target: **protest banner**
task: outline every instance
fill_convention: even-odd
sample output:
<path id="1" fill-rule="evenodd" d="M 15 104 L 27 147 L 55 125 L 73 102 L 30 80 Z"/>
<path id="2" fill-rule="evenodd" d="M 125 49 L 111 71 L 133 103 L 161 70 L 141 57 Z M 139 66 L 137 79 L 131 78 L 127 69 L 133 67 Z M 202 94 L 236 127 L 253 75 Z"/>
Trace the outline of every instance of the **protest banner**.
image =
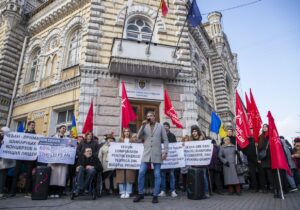
<path id="1" fill-rule="evenodd" d="M 180 168 L 185 167 L 185 162 L 184 149 L 181 141 L 176 143 L 169 143 L 167 159 L 163 161 L 162 166 L 161 164 L 161 169 L 165 169 Z M 162 143 L 162 148 L 164 147 Z"/>
<path id="2" fill-rule="evenodd" d="M 38 158 L 38 162 L 45 163 L 53 163 L 70 164 L 70 165 L 74 164 L 75 160 L 76 152 L 76 140 L 66 139 L 68 138 L 62 138 L 42 137 L 40 138 L 39 147 Z"/>
<path id="3" fill-rule="evenodd" d="M 0 157 L 8 159 L 23 160 L 36 160 L 38 152 L 38 144 L 40 135 L 26 133 L 10 132 L 4 134 L 4 140 L 3 138 L 4 143 L 2 145 L 0 151 Z"/>
<path id="4" fill-rule="evenodd" d="M 184 152 L 185 156 L 185 161 L 186 165 L 193 166 L 205 166 L 209 165 L 211 160 L 213 149 L 213 145 L 211 142 L 211 140 L 203 140 L 201 141 L 193 141 L 185 142 Z"/>
<path id="5" fill-rule="evenodd" d="M 144 148 L 143 144 L 135 143 L 110 143 L 109 151 L 108 156 L 108 168 L 123 169 L 138 169 L 140 168 L 141 160 L 143 153 Z"/>

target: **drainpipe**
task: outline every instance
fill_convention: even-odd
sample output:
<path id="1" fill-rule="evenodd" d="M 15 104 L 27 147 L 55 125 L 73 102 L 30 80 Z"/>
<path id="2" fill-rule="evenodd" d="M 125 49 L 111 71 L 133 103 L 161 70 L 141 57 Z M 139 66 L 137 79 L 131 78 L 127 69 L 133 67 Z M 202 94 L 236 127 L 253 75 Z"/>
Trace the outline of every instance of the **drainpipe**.
<path id="1" fill-rule="evenodd" d="M 18 67 L 17 72 L 16 78 L 12 95 L 9 109 L 7 121 L 6 126 L 9 127 L 11 120 L 12 111 L 14 103 L 14 101 L 16 94 L 19 81 L 19 79 L 21 71 L 23 64 L 23 60 L 26 46 L 29 36 L 26 36 L 24 40 L 21 54 Z"/>

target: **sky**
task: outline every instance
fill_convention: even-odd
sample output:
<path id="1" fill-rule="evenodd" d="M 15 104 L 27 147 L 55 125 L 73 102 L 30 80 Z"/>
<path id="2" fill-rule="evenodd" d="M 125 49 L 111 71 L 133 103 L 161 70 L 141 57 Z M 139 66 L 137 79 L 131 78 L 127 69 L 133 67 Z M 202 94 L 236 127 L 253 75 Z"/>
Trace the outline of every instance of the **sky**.
<path id="1" fill-rule="evenodd" d="M 222 24 L 224 32 L 227 34 L 232 51 L 238 54 L 238 68 L 241 79 L 238 88 L 241 98 L 251 88 L 263 121 L 267 123 L 267 112 L 270 110 L 275 120 L 279 134 L 290 140 L 300 135 L 300 11 L 300 0 L 261 0 L 254 4 L 243 7 L 222 12 Z M 218 11 L 256 1 L 254 0 L 197 0 L 200 10 L 203 15 L 203 22 L 207 22 L 207 13 L 214 11 Z"/>

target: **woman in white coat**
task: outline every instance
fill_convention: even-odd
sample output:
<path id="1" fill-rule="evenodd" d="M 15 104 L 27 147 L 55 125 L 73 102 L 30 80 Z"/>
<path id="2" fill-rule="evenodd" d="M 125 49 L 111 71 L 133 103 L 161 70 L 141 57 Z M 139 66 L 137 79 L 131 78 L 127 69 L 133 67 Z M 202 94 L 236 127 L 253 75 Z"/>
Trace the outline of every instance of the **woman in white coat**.
<path id="1" fill-rule="evenodd" d="M 63 191 L 66 185 L 66 182 L 68 170 L 68 165 L 66 164 L 49 164 L 49 165 L 51 168 L 50 188 L 50 197 L 53 198 L 58 198 L 63 195 Z M 61 125 L 58 129 L 58 133 L 53 137 L 59 138 L 63 138 L 65 137 L 66 127 L 65 125 Z"/>

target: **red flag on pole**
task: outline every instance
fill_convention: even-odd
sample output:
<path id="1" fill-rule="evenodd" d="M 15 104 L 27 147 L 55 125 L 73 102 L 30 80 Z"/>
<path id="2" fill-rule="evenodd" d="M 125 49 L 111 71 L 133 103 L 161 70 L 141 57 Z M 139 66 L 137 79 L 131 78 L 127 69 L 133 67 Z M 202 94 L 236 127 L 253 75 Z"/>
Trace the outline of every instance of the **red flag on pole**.
<path id="1" fill-rule="evenodd" d="M 252 94 L 252 90 L 250 88 L 250 100 L 251 106 L 250 110 L 252 119 L 253 137 L 255 140 L 255 142 L 258 142 L 260 130 L 262 125 L 262 122 L 259 111 L 255 102 L 254 98 Z"/>
<path id="2" fill-rule="evenodd" d="M 270 111 L 268 111 L 268 116 L 267 114 L 268 119 L 269 129 L 269 139 L 270 147 L 271 163 L 272 169 L 283 169 L 287 171 L 289 175 L 290 174 L 291 174 L 283 148 L 283 147 L 280 140 L 277 129 L 275 124 L 274 119 Z"/>
<path id="3" fill-rule="evenodd" d="M 169 117 L 170 117 L 171 120 L 174 125 L 178 128 L 183 128 L 183 127 L 181 123 L 173 106 L 172 105 L 170 98 L 169 98 L 167 90 L 165 90 L 164 95 L 165 110 L 165 114 Z"/>
<path id="4" fill-rule="evenodd" d="M 248 138 L 250 131 L 246 116 L 240 97 L 237 91 L 236 92 L 236 138 L 237 142 L 241 149 L 242 149 L 248 146 L 249 143 Z"/>
<path id="5" fill-rule="evenodd" d="M 168 11 L 168 6 L 165 1 L 166 0 L 161 0 L 160 6 L 162 11 L 162 15 L 165 16 L 167 15 Z"/>
<path id="6" fill-rule="evenodd" d="M 135 120 L 136 118 L 136 116 L 130 103 L 128 99 L 126 90 L 125 85 L 123 80 L 122 83 L 122 128 L 127 128 L 129 127 L 129 123 Z"/>
<path id="7" fill-rule="evenodd" d="M 93 132 L 93 101 L 92 99 L 90 105 L 89 109 L 84 126 L 82 132 L 84 134 L 89 131 Z"/>
<path id="8" fill-rule="evenodd" d="M 251 103 L 247 95 L 247 93 L 245 93 L 246 102 L 247 112 L 249 125 L 250 126 L 248 127 L 253 129 L 253 125 L 252 112 Z"/>

